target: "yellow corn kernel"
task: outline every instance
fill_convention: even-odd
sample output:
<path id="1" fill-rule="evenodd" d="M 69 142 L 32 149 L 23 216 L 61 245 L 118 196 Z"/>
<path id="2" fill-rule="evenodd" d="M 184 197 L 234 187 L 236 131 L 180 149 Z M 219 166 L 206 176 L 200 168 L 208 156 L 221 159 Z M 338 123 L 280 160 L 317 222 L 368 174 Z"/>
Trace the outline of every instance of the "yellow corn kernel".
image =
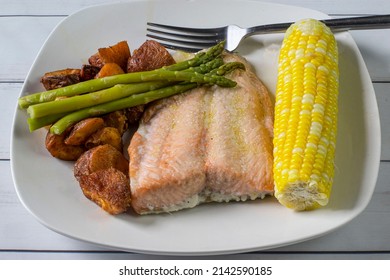
<path id="1" fill-rule="evenodd" d="M 337 46 L 334 35 L 326 25 L 314 19 L 305 19 L 292 24 L 287 31 L 280 51 L 276 92 L 274 132 L 274 162 L 275 196 L 282 205 L 297 210 L 311 210 L 327 204 L 330 196 L 334 173 L 334 160 L 337 124 L 338 74 L 338 55 Z"/>

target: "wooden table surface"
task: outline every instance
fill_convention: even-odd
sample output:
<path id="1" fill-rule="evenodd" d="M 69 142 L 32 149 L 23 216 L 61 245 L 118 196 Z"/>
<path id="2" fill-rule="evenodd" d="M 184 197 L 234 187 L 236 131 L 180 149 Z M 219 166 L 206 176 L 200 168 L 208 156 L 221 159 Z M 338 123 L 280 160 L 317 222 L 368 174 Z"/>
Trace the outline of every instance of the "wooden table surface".
<path id="1" fill-rule="evenodd" d="M 97 4 L 110 2 L 102 0 L 0 0 L 0 154 L 0 259 L 147 259 L 160 257 L 116 251 L 75 240 L 56 233 L 43 226 L 23 207 L 16 194 L 11 174 L 10 159 L 10 143 L 12 122 L 17 100 L 25 78 L 41 46 L 54 27 L 64 18 L 82 8 Z M 374 194 L 367 208 L 356 218 L 344 226 L 322 237 L 297 244 L 266 251 L 232 256 L 223 256 L 223 258 L 298 259 L 390 259 L 390 81 L 390 28 L 385 30 L 351 31 L 368 67 L 376 93 L 381 120 L 382 140 L 381 160 L 379 174 Z M 349 0 L 308 1 L 298 0 L 286 1 L 276 0 L 271 2 L 289 4 L 318 10 L 334 17 L 379 14 L 390 14 L 390 1 L 386 0 L 357 1 Z"/>

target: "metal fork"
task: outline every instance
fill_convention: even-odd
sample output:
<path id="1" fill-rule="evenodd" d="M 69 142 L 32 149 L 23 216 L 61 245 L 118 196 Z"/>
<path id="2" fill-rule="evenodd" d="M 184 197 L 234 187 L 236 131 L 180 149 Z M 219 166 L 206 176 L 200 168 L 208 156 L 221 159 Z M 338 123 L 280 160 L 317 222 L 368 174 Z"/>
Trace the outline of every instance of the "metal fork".
<path id="1" fill-rule="evenodd" d="M 197 28 L 183 27 L 147 22 L 147 36 L 157 40 L 166 47 L 170 49 L 177 49 L 191 52 L 195 52 L 212 46 L 221 41 L 226 40 L 225 48 L 229 51 L 234 51 L 238 46 L 242 40 L 252 35 L 260 34 L 284 32 L 293 22 L 263 25 L 246 28 L 242 28 L 236 25 L 229 25 L 224 27 L 214 28 Z M 339 31 L 363 29 L 371 29 L 390 28 L 390 15 L 376 15 L 372 16 L 356 17 L 334 19 L 320 20 L 334 31 Z"/>

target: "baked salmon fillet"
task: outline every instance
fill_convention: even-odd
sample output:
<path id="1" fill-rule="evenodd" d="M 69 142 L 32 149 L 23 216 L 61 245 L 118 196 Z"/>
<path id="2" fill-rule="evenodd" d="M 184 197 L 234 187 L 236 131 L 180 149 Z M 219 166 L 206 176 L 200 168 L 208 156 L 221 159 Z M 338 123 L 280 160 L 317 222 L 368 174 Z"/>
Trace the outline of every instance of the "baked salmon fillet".
<path id="1" fill-rule="evenodd" d="M 192 207 L 204 202 L 223 202 L 262 198 L 273 193 L 274 188 L 272 171 L 273 159 L 272 153 L 273 123 L 273 105 L 269 93 L 250 65 L 241 56 L 225 53 L 224 61 L 239 61 L 245 64 L 247 70 L 237 70 L 231 73 L 227 77 L 238 82 L 235 88 L 202 87 L 156 102 L 146 110 L 138 128 L 131 140 L 128 150 L 130 160 L 129 169 L 132 200 L 132 207 L 138 214 L 169 212 Z"/>

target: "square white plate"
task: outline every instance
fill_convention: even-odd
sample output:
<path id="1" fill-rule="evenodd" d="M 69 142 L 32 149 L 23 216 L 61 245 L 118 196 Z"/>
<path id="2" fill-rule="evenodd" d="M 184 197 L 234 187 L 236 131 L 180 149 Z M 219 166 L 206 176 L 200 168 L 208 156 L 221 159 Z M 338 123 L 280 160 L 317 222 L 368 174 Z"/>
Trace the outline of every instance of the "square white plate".
<path id="1" fill-rule="evenodd" d="M 374 190 L 378 172 L 380 156 L 380 128 L 378 111 L 374 91 L 367 69 L 356 45 L 348 32 L 336 34 L 340 55 L 339 129 L 336 156 L 336 172 L 333 190 L 329 205 L 316 211 L 297 213 L 283 207 L 273 197 L 245 203 L 209 204 L 171 214 L 140 216 L 129 214 L 111 216 L 85 198 L 73 176 L 73 164 L 52 158 L 44 147 L 45 130 L 29 133 L 26 121 L 28 115 L 20 109 L 16 110 L 11 144 L 12 170 L 16 190 L 22 203 L 42 224 L 61 234 L 96 244 L 133 252 L 174 255 L 199 255 L 235 253 L 267 249 L 299 242 L 325 234 L 347 223 L 364 210 L 370 199 Z M 242 0 L 214 1 L 203 0 L 175 1 L 132 1 L 91 7 L 80 11 L 66 18 L 55 28 L 43 46 L 30 71 L 20 95 L 43 90 L 39 80 L 43 73 L 68 67 L 79 67 L 100 47 L 112 45 L 121 40 L 127 40 L 132 50 L 140 46 L 146 39 L 146 21 L 178 25 L 205 27 L 215 27 L 234 23 L 244 27 L 268 23 L 292 21 L 304 18 L 328 18 L 324 13 L 296 7 Z M 284 34 L 271 34 L 248 38 L 237 51 L 254 65 L 258 74 L 273 94 L 275 89 L 278 52 Z"/>

